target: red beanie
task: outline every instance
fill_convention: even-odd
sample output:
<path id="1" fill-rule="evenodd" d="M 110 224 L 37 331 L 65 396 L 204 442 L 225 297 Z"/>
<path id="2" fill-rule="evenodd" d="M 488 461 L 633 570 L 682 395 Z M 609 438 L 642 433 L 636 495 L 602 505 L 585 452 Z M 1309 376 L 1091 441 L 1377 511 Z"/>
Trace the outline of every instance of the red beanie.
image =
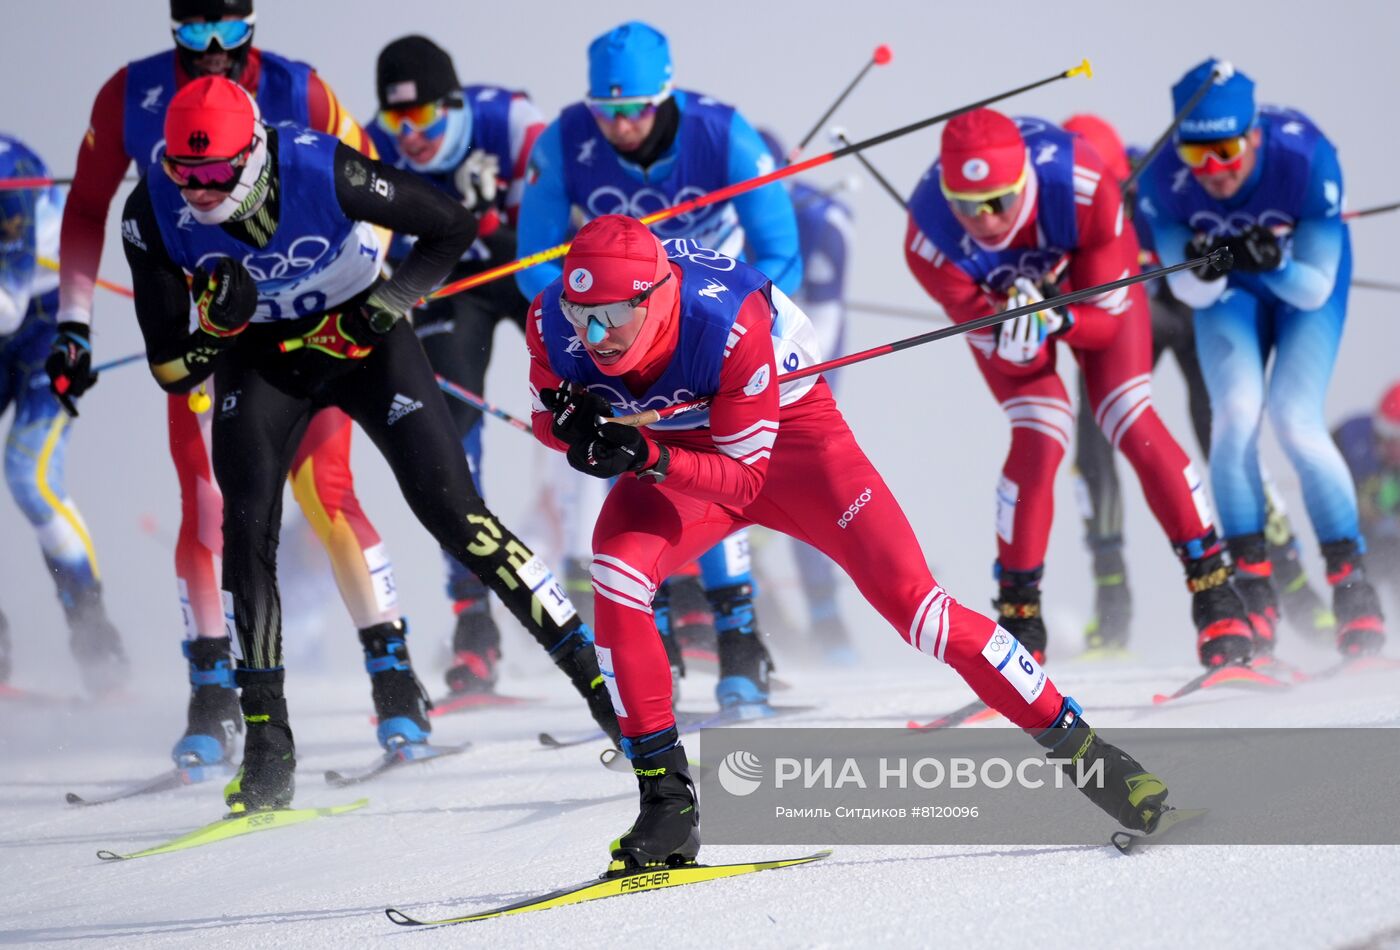
<path id="1" fill-rule="evenodd" d="M 1087 141 L 1103 162 L 1107 173 L 1117 182 L 1125 182 L 1131 173 L 1131 166 L 1121 139 L 1113 126 L 1100 117 L 1090 114 L 1076 114 L 1063 123 L 1064 129 L 1078 135 Z"/>
<path id="2" fill-rule="evenodd" d="M 234 82 L 217 76 L 205 76 L 190 82 L 174 96 L 167 110 L 164 127 L 167 153 L 173 158 L 188 159 L 214 159 L 231 158 L 248 148 L 253 139 L 258 116 L 257 107 L 249 95 Z"/>
<path id="3" fill-rule="evenodd" d="M 982 108 L 954 117 L 944 126 L 941 144 L 941 170 L 943 190 L 952 195 L 972 197 L 1000 193 L 1020 182 L 1025 167 L 1026 147 L 1015 122 L 997 111 Z"/>
<path id="4" fill-rule="evenodd" d="M 650 288 L 657 279 L 666 260 L 665 251 L 658 239 L 639 220 L 621 215 L 604 215 L 589 222 L 575 235 L 564 261 L 564 294 L 569 301 L 582 304 L 602 304 L 627 300 Z"/>

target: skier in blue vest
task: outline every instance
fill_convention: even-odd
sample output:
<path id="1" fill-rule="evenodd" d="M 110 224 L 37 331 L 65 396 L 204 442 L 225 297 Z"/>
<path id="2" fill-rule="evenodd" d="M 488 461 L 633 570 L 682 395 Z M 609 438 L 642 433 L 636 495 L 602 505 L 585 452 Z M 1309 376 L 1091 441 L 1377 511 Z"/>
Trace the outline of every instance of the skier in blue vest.
<path id="1" fill-rule="evenodd" d="M 674 88 L 668 39 L 651 25 L 631 20 L 599 36 L 588 46 L 589 86 L 585 100 L 566 107 L 540 137 L 532 153 L 520 215 L 519 254 L 524 256 L 567 241 L 574 225 L 572 208 L 586 221 L 614 213 L 640 218 L 725 186 L 774 170 L 776 162 L 755 129 L 735 108 L 697 92 Z M 771 660 L 758 632 L 753 607 L 754 590 L 746 536 L 736 534 L 700 557 L 702 580 L 713 609 L 718 636 L 720 675 L 715 694 L 719 704 L 741 715 L 766 715 Z M 788 193 L 777 184 L 654 225 L 660 239 L 683 238 L 736 258 L 749 248 L 749 263 L 769 277 L 782 293 L 795 293 L 802 280 L 802 265 L 796 221 Z M 525 297 L 532 298 L 562 273 L 561 264 L 553 261 L 522 271 L 516 279 Z"/>
<path id="2" fill-rule="evenodd" d="M 225 794 L 234 811 L 285 808 L 293 798 L 295 751 L 284 695 L 280 611 L 275 569 L 282 487 L 295 447 L 316 411 L 331 405 L 347 413 L 384 453 L 413 512 L 444 548 L 479 574 L 562 669 L 567 661 L 592 667 L 588 682 L 604 693 L 591 638 L 550 570 L 497 519 L 477 494 L 434 376 L 404 315 L 449 272 L 476 237 L 475 217 L 416 176 L 368 159 L 329 136 L 294 126 L 267 127 L 259 119 L 255 102 L 240 86 L 218 76 L 192 81 L 171 100 L 165 123 L 167 145 L 159 167 L 148 171 L 125 205 L 122 234 L 152 374 L 166 392 L 186 392 L 214 374 L 220 397 L 212 428 L 214 470 L 225 497 L 223 587 L 241 649 L 236 674 L 247 738 L 242 769 Z M 402 638 L 364 644 L 380 712 L 422 728 L 423 710 Z M 387 281 L 380 278 L 380 229 L 417 237 L 413 249 Z M 191 292 L 199 323 L 188 329 Z M 598 724 L 617 736 L 615 721 Z"/>
<path id="3" fill-rule="evenodd" d="M 13 405 L 14 413 L 4 452 L 5 479 L 14 498 L 35 531 L 68 622 L 71 648 L 86 687 L 95 694 L 109 692 L 127 680 L 127 664 L 119 634 L 106 615 L 95 547 L 85 522 L 65 487 L 64 473 L 71 419 L 49 388 L 43 366 L 56 337 L 57 275 L 39 265 L 38 257 L 56 258 L 63 194 L 57 187 L 0 191 L 0 414 Z M 50 176 L 44 162 L 19 139 L 0 133 L 0 178 Z M 7 681 L 12 665 L 7 623 L 0 614 L 0 685 Z"/>
<path id="4" fill-rule="evenodd" d="M 1347 657 L 1379 652 L 1385 638 L 1379 600 L 1366 574 L 1355 487 L 1342 455 L 1330 438 L 1324 416 L 1325 398 L 1345 322 L 1352 262 L 1348 227 L 1342 219 L 1343 179 L 1334 146 L 1305 114 L 1291 109 L 1256 106 L 1253 80 L 1224 63 L 1209 59 L 1189 71 L 1171 90 L 1178 111 L 1215 71 L 1209 91 L 1179 125 L 1175 149 L 1163 153 L 1143 176 L 1138 203 L 1163 263 L 1169 265 L 1224 245 L 1232 250 L 1236 264 L 1229 274 L 1181 272 L 1168 277 L 1173 295 L 1195 311 L 1197 349 L 1212 404 L 1211 479 L 1224 533 L 1235 563 L 1238 586 L 1254 618 L 1278 616 L 1265 540 L 1266 496 L 1258 459 L 1259 431 L 1266 413 L 1302 484 L 1304 502 L 1321 547 L 1333 596 L 1338 649 Z"/>

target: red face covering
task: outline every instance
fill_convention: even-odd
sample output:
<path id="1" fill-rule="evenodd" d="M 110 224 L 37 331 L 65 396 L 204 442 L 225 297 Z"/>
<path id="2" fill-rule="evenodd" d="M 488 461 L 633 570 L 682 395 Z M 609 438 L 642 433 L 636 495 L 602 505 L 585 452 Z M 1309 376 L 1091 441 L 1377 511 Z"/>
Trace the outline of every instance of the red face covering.
<path id="1" fill-rule="evenodd" d="M 637 220 L 619 215 L 606 215 L 589 222 L 576 234 L 564 263 L 564 298 L 578 304 L 602 304 L 628 300 L 660 282 L 671 271 L 664 249 L 652 233 Z M 646 301 L 646 315 L 632 343 L 617 361 L 610 365 L 595 364 L 600 371 L 609 376 L 620 376 L 634 370 L 643 363 L 669 323 L 677 297 L 677 280 L 665 281 Z"/>

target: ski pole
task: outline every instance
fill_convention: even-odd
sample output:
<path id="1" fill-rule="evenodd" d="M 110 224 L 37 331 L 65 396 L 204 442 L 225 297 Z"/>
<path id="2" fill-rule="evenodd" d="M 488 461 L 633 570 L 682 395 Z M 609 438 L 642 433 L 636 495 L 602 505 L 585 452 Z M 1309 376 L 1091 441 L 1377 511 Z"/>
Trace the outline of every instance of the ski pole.
<path id="1" fill-rule="evenodd" d="M 892 52 L 887 45 L 882 44 L 876 47 L 871 57 L 863 66 L 854 78 L 837 97 L 801 140 L 789 153 L 786 158 L 788 163 L 794 162 L 805 149 L 821 128 L 862 80 L 873 66 L 888 64 L 892 58 Z"/>
<path id="2" fill-rule="evenodd" d="M 1209 254 L 1174 265 L 1134 275 L 981 317 L 967 322 L 934 330 L 833 359 L 777 377 L 775 382 L 779 385 L 910 348 L 987 328 L 1017 317 L 1047 309 L 1069 305 L 1119 289 L 1188 269 L 1208 265 L 1220 272 L 1228 271 L 1233 262 L 1233 256 L 1227 248 L 1218 248 Z M 708 406 L 709 398 L 702 398 L 663 408 L 606 420 L 632 426 L 647 426 L 678 414 Z"/>
<path id="3" fill-rule="evenodd" d="M 1358 288 L 1389 291 L 1394 292 L 1400 292 L 1400 283 L 1363 279 L 1365 278 L 1356 278 L 1351 281 L 1351 285 Z"/>
<path id="4" fill-rule="evenodd" d="M 641 222 L 649 226 L 741 195 L 773 182 L 828 163 L 840 158 L 918 131 L 956 116 L 1060 80 L 1080 76 L 1092 77 L 1092 66 L 1085 58 L 1080 64 L 1047 77 L 884 133 L 839 149 L 785 166 L 768 173 L 727 186 L 640 218 Z M 526 256 L 446 285 L 429 295 L 427 299 L 441 299 L 564 256 L 571 245 L 565 243 Z"/>
<path id="5" fill-rule="evenodd" d="M 903 208 L 907 208 L 906 203 L 892 184 L 863 154 L 856 153 L 855 158 L 872 178 Z M 845 146 L 849 146 L 851 143 L 844 130 L 838 127 L 831 130 L 831 136 Z"/>
<path id="6" fill-rule="evenodd" d="M 1125 195 L 1129 192 L 1176 131 L 1180 125 L 1204 97 L 1214 83 L 1220 79 L 1227 79 L 1235 73 L 1231 63 L 1217 61 L 1210 74 L 1175 115 L 1170 124 L 1147 151 L 1127 178 L 1121 183 L 1120 190 Z"/>
<path id="7" fill-rule="evenodd" d="M 532 433 L 531 426 L 490 403 L 482 397 L 439 375 L 435 376 L 438 387 L 445 393 L 461 401 L 508 423 L 515 428 L 526 433 Z"/>
<path id="8" fill-rule="evenodd" d="M 110 370 L 144 359 L 147 354 L 143 351 L 139 352 L 133 353 L 123 357 L 111 360 L 93 367 L 92 372 L 96 374 Z"/>
<path id="9" fill-rule="evenodd" d="M 852 301 L 845 304 L 846 308 L 853 311 L 884 316 L 902 317 L 920 320 L 943 320 L 947 315 L 937 311 L 932 312 L 919 308 L 868 302 L 862 302 Z"/>
<path id="10" fill-rule="evenodd" d="M 70 186 L 75 179 L 71 176 L 67 177 L 32 177 L 23 177 L 0 178 L 0 191 L 42 189 L 52 186 Z M 124 182 L 132 182 L 139 181 L 139 177 L 127 176 L 120 180 Z"/>
<path id="11" fill-rule="evenodd" d="M 130 289 L 118 284 L 97 277 L 94 282 L 98 287 L 131 299 L 134 295 Z M 57 272 L 60 270 L 60 262 L 43 256 L 36 256 L 36 262 L 46 269 Z"/>
<path id="12" fill-rule="evenodd" d="M 1343 220 L 1349 220 L 1394 211 L 1400 208 L 1400 202 L 1394 202 L 1389 204 L 1351 211 L 1344 212 L 1341 216 Z"/>

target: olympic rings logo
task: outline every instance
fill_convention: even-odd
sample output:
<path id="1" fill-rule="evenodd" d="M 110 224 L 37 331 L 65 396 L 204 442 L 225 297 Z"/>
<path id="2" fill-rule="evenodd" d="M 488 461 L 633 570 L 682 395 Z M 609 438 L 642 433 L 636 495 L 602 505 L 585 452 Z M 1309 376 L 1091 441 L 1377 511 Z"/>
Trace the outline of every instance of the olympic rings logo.
<path id="1" fill-rule="evenodd" d="M 255 282 L 262 283 L 273 281 L 294 279 L 314 270 L 330 249 L 332 242 L 318 235 L 309 235 L 297 239 L 290 245 L 285 254 L 276 252 L 248 253 L 242 260 L 243 265 Z M 201 257 L 196 264 L 196 268 L 204 266 L 208 262 L 215 262 L 226 254 L 210 253 Z"/>
<path id="2" fill-rule="evenodd" d="M 1054 271 L 1065 252 L 1057 248 L 1040 248 L 1023 251 L 1014 261 L 1002 261 L 989 270 L 985 283 L 998 291 L 1003 291 L 1012 286 L 1017 278 L 1025 278 L 1035 283 L 1040 283 L 1044 277 Z"/>
<path id="3" fill-rule="evenodd" d="M 604 186 L 594 190 L 587 198 L 586 205 L 588 216 L 594 218 L 609 214 L 618 214 L 640 219 L 699 197 L 707 193 L 704 189 L 693 186 L 686 186 L 670 196 L 654 188 L 643 188 L 629 195 L 620 188 L 613 186 Z M 676 237 L 691 233 L 716 210 L 711 206 L 678 215 L 654 226 L 654 230 L 662 235 Z"/>
<path id="4" fill-rule="evenodd" d="M 1206 210 L 1195 211 L 1190 217 L 1188 225 L 1193 231 L 1206 234 L 1210 237 L 1226 237 L 1240 234 L 1255 224 L 1270 229 L 1281 226 L 1291 230 L 1295 225 L 1294 219 L 1285 213 L 1276 209 L 1268 209 L 1256 216 L 1246 211 L 1230 211 L 1222 214 Z"/>

